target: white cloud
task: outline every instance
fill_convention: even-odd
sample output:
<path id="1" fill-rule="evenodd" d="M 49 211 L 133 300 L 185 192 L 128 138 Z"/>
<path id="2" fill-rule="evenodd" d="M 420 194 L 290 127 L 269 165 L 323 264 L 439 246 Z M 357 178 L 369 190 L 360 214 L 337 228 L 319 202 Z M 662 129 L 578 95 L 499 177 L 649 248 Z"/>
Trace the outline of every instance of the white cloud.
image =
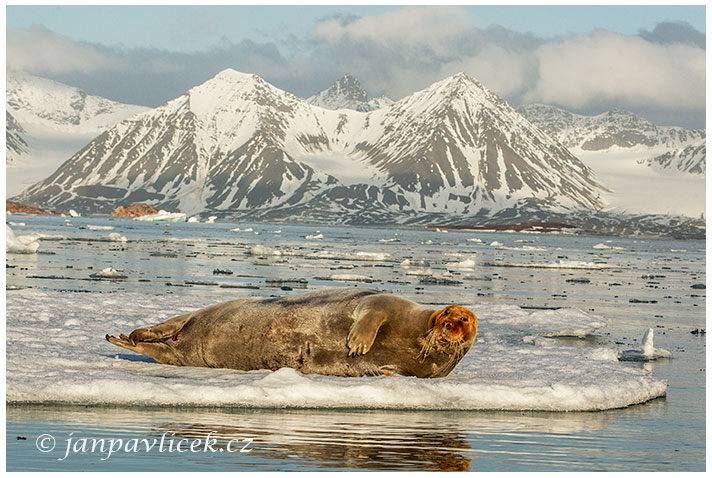
<path id="1" fill-rule="evenodd" d="M 372 95 L 385 95 L 399 99 L 459 71 L 466 72 L 515 105 L 527 102 L 549 103 L 583 113 L 601 112 L 615 107 L 657 114 L 657 118 L 680 118 L 693 113 L 697 124 L 705 108 L 705 52 L 691 27 L 664 41 L 656 39 L 661 34 L 624 35 L 603 30 L 550 41 L 497 26 L 478 30 L 470 13 L 461 7 L 404 7 L 365 17 L 344 16 L 321 19 L 308 38 L 276 38 L 273 43 L 256 43 L 247 39 L 237 43 L 216 39 L 216 46 L 210 50 L 186 53 L 147 49 L 124 49 L 73 41 L 39 26 L 7 31 L 7 67 L 51 77 L 119 101 L 155 106 L 175 97 L 227 67 L 257 74 L 281 88 L 304 97 L 312 95 L 345 73 L 354 73 Z M 214 19 L 206 18 L 196 24 L 196 32 L 203 32 Z M 288 43 L 292 56 L 284 57 L 282 43 Z"/>
<path id="2" fill-rule="evenodd" d="M 73 72 L 80 72 L 84 73 L 97 71 L 118 70 L 126 66 L 120 58 L 105 49 L 88 43 L 78 42 L 57 34 L 40 25 L 34 25 L 25 29 L 16 29 L 7 31 L 6 64 L 7 68 L 41 74 L 59 74 Z"/>
<path id="3" fill-rule="evenodd" d="M 585 108 L 595 104 L 614 103 L 627 107 L 647 107 L 692 109 L 705 108 L 705 51 L 693 45 L 676 43 L 664 45 L 650 42 L 638 36 L 628 36 L 606 31 L 597 31 L 587 35 L 581 35 L 540 46 L 535 52 L 540 72 L 525 97 L 527 101 L 559 104 L 574 108 Z"/>

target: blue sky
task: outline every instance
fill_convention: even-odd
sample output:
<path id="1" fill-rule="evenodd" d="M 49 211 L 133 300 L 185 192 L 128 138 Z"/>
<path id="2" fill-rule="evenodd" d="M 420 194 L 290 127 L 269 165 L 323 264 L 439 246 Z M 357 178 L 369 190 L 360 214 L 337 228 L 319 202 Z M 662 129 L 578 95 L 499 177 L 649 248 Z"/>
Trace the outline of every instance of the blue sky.
<path id="1" fill-rule="evenodd" d="M 353 6 L 6 6 L 6 66 L 83 88 L 86 92 L 126 103 L 158 106 L 229 68 L 259 75 L 276 86 L 304 98 L 324 89 L 347 72 L 356 76 L 372 96 L 385 95 L 397 100 L 461 70 L 471 75 L 515 106 L 527 103 L 549 103 L 581 114 L 597 114 L 616 107 L 632 111 L 658 123 L 704 128 L 706 72 L 705 29 L 706 6 Z"/>
<path id="2" fill-rule="evenodd" d="M 306 34 L 319 19 L 336 14 L 370 15 L 401 8 L 397 6 L 320 6 L 85 6 L 6 6 L 6 28 L 25 28 L 37 23 L 71 39 L 99 43 L 109 46 L 148 47 L 180 51 L 193 51 L 214 47 L 223 37 L 235 42 L 248 38 L 262 41 L 277 38 L 285 38 L 290 34 L 300 36 Z M 530 32 L 542 38 L 583 33 L 602 28 L 626 34 L 634 34 L 641 30 L 652 30 L 657 23 L 668 21 L 684 21 L 700 32 L 705 32 L 705 6 L 483 6 L 463 6 L 470 14 L 474 25 L 483 29 L 494 24 L 522 33 Z"/>

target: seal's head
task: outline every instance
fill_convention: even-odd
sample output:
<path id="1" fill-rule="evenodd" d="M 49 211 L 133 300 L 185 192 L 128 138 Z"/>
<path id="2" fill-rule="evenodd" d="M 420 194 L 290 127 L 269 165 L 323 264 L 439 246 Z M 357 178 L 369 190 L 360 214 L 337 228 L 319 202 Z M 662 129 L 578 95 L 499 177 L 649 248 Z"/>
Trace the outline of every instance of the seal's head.
<path id="1" fill-rule="evenodd" d="M 439 342 L 452 342 L 472 344 L 477 332 L 477 318 L 474 313 L 467 308 L 459 305 L 450 305 L 434 314 L 431 319 L 431 331 Z"/>

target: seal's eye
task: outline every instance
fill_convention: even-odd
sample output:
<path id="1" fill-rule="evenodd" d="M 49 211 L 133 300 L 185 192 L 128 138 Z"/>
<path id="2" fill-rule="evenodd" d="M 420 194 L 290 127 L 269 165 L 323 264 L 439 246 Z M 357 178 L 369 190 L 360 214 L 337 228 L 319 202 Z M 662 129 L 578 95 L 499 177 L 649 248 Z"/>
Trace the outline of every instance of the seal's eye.
<path id="1" fill-rule="evenodd" d="M 460 317 L 460 320 L 464 322 L 468 322 L 468 319 L 465 317 Z"/>

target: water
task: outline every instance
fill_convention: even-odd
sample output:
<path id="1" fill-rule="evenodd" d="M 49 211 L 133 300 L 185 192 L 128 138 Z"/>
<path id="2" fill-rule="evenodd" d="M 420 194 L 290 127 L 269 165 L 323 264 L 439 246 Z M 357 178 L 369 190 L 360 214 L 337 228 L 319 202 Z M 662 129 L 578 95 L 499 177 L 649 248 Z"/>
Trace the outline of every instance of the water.
<path id="1" fill-rule="evenodd" d="M 159 224 L 111 218 L 72 218 L 11 215 L 9 220 L 27 225 L 12 227 L 17 235 L 33 232 L 63 236 L 56 240 L 43 240 L 38 255 L 7 255 L 7 286 L 62 292 L 68 297 L 129 297 L 134 293 L 206 302 L 242 297 L 279 295 L 327 287 L 365 285 L 361 282 L 342 282 L 328 279 L 335 274 L 347 274 L 367 280 L 367 284 L 425 304 L 508 304 L 530 308 L 575 307 L 608 319 L 610 325 L 586 339 L 556 339 L 561 346 L 622 350 L 637 347 L 647 326 L 655 328 L 655 345 L 672 351 L 675 357 L 644 364 L 625 362 L 624 367 L 644 368 L 668 382 L 667 396 L 627 408 L 595 412 L 349 410 L 75 406 L 56 404 L 13 404 L 7 407 L 7 470 L 247 470 L 347 470 L 594 471 L 700 471 L 705 469 L 705 336 L 689 333 L 705 327 L 705 291 L 690 286 L 705 281 L 705 242 L 461 231 L 445 233 L 419 229 L 370 228 L 253 224 Z M 68 439 L 143 440 L 203 440 L 210 432 L 217 440 L 216 451 L 179 452 L 172 450 L 124 449 L 111 454 L 71 452 L 63 459 Z M 475 261 L 473 270 L 453 269 L 449 279 L 461 282 L 453 285 L 420 284 L 422 276 L 406 275 L 407 270 L 430 268 L 435 276 L 468 259 Z M 128 279 L 120 281 L 91 281 L 88 275 L 109 266 L 124 272 Z M 51 433 L 57 442 L 53 452 L 38 452 L 37 437 Z M 282 256 L 246 256 L 256 244 L 280 249 Z M 229 440 L 252 440 L 249 453 L 226 451 Z M 614 265 L 608 269 L 543 268 L 561 261 L 569 265 Z M 390 254 L 377 261 L 352 260 L 356 251 Z M 127 244 L 102 240 L 112 231 L 129 238 Z M 114 231 L 79 229 L 87 224 L 113 226 Z M 429 263 L 409 269 L 399 266 L 404 259 Z M 307 285 L 294 282 L 273 283 L 267 279 L 307 279 Z M 231 270 L 231 275 L 213 275 L 214 269 Z M 320 232 L 322 240 L 304 239 Z"/>

